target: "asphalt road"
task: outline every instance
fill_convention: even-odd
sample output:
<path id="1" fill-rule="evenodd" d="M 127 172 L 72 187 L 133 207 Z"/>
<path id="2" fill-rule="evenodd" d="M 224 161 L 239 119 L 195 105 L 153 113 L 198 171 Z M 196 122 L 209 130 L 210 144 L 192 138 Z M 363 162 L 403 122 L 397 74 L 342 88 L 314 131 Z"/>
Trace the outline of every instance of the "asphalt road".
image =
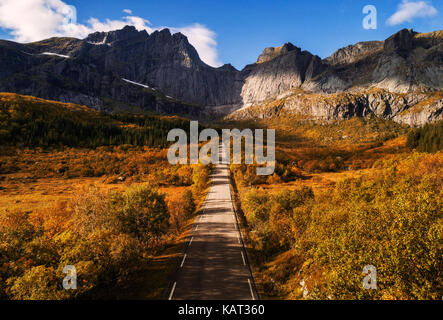
<path id="1" fill-rule="evenodd" d="M 257 297 L 254 287 L 243 244 L 233 209 L 233 205 L 231 197 L 228 166 L 224 164 L 217 164 L 213 173 L 210 190 L 201 214 L 197 217 L 189 238 L 188 246 L 181 260 L 180 268 L 169 294 L 169 299 L 184 300 L 253 300 Z M 222 154 L 221 146 L 218 153 Z"/>

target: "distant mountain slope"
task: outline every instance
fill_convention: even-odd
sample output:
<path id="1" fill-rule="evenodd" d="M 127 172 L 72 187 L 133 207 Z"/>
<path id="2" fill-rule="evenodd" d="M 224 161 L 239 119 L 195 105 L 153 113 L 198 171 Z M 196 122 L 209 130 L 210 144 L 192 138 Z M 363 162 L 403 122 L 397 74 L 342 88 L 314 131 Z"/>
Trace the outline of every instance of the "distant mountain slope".
<path id="1" fill-rule="evenodd" d="M 426 34 L 420 34 L 408 29 L 403 29 L 383 42 L 371 42 L 361 43 L 341 49 L 325 60 L 328 65 L 327 70 L 317 78 L 303 85 L 303 89 L 310 91 L 330 93 L 353 89 L 377 88 L 396 93 L 419 92 L 426 92 L 438 90 L 443 90 L 443 30 Z"/>

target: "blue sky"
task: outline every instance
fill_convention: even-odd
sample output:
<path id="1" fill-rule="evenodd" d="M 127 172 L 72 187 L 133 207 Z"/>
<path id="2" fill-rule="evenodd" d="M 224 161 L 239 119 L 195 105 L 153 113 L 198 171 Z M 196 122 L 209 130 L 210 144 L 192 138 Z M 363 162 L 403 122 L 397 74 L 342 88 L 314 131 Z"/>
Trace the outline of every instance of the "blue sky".
<path id="1" fill-rule="evenodd" d="M 31 21 L 36 15 L 35 26 L 50 20 L 38 18 L 42 13 L 33 7 L 18 7 L 17 2 L 24 1 L 39 3 L 46 9 L 45 2 L 52 1 L 75 6 L 77 13 L 77 22 L 82 28 L 69 35 L 82 35 L 93 29 L 83 28 L 83 25 L 90 27 L 90 19 L 94 18 L 106 25 L 106 18 L 115 21 L 126 21 L 123 17 L 128 15 L 149 20 L 143 24 L 155 30 L 164 26 L 172 27 L 176 31 L 191 32 L 193 41 L 201 54 L 212 64 L 230 63 L 239 69 L 250 63 L 254 62 L 265 47 L 278 46 L 286 42 L 290 42 L 323 58 L 329 55 L 338 48 L 361 41 L 372 40 L 382 40 L 404 27 L 422 32 L 426 32 L 443 29 L 443 0 L 423 1 L 408 0 L 407 3 L 418 4 L 421 12 L 405 12 L 396 19 L 396 25 L 388 25 L 387 20 L 399 10 L 399 6 L 404 0 L 373 0 L 369 1 L 351 0 L 313 0 L 309 1 L 281 0 L 266 1 L 258 0 L 179 0 L 162 1 L 144 0 L 111 0 L 103 1 L 91 0 L 1 0 L 0 3 L 10 3 L 10 6 L 0 4 L 0 37 L 4 39 L 14 39 L 23 42 L 37 39 L 52 32 L 56 35 L 65 35 L 66 31 L 52 31 L 49 27 L 38 34 L 31 34 L 32 24 L 26 27 L 21 25 L 25 20 L 9 20 L 4 16 L 10 12 L 25 13 L 31 17 L 25 21 Z M 377 9 L 378 26 L 377 30 L 365 30 L 362 25 L 364 15 L 361 10 L 368 4 L 374 5 Z M 123 13 L 124 9 L 130 9 L 133 14 Z M 101 24 L 93 27 L 100 28 Z"/>

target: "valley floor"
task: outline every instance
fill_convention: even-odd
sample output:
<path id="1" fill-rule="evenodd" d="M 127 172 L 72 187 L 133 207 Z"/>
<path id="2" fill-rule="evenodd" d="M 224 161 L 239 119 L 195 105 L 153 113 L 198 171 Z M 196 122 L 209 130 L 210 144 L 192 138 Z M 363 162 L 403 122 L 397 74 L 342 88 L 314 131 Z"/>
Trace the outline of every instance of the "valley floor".
<path id="1" fill-rule="evenodd" d="M 341 122 L 315 123 L 282 118 L 259 121 L 222 123 L 223 127 L 254 128 L 275 128 L 277 132 L 276 150 L 277 162 L 275 173 L 267 177 L 256 176 L 255 165 L 230 165 L 230 172 L 235 194 L 235 202 L 242 224 L 248 252 L 261 298 L 276 299 L 440 299 L 443 293 L 441 289 L 441 249 L 438 244 L 441 240 L 443 185 L 443 156 L 441 151 L 430 153 L 415 152 L 406 146 L 409 129 L 391 122 L 375 119 L 353 119 Z M 182 251 L 193 229 L 194 219 L 209 189 L 210 168 L 203 166 L 172 166 L 167 163 L 166 149 L 123 145 L 88 149 L 74 148 L 1 148 L 0 156 L 0 299 L 86 299 L 90 298 L 147 299 L 165 299 L 175 270 L 183 258 Z M 82 275 L 83 290 L 71 296 L 61 289 L 62 267 L 69 262 L 77 265 Z M 362 269 L 366 264 L 378 267 L 379 290 L 372 292 L 361 289 Z M 194 245 L 205 245 L 196 238 Z M 188 289 L 177 287 L 177 294 Z"/>

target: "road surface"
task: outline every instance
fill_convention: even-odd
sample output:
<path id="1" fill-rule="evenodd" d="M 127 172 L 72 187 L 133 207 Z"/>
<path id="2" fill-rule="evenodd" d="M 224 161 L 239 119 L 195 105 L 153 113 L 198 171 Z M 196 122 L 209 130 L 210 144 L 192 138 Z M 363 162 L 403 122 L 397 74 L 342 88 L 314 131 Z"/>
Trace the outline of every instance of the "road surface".
<path id="1" fill-rule="evenodd" d="M 212 175 L 212 182 L 208 196 L 201 212 L 197 217 L 189 238 L 188 246 L 182 257 L 176 280 L 173 284 L 169 294 L 169 300 L 255 300 L 257 296 L 254 287 L 249 266 L 234 211 L 231 196 L 228 166 L 224 164 L 217 164 Z M 219 152 L 220 156 L 224 152 L 220 146 Z"/>

